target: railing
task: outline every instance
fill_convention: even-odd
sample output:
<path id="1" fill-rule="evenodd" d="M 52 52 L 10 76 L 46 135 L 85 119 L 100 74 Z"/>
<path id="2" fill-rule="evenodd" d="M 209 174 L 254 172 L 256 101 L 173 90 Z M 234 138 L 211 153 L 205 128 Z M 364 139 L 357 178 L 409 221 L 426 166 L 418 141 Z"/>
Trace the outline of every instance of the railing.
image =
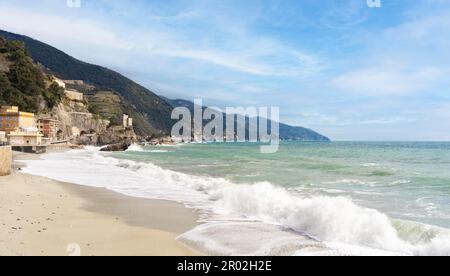
<path id="1" fill-rule="evenodd" d="M 8 146 L 11 145 L 7 142 L 0 142 L 0 146 Z"/>

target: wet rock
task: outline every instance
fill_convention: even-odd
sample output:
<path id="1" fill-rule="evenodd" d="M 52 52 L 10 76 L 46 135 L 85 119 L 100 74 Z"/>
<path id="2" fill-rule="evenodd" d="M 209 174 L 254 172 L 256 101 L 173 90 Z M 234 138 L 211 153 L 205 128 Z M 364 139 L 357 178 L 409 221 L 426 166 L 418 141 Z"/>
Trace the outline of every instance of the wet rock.
<path id="1" fill-rule="evenodd" d="M 109 145 L 101 149 L 100 151 L 107 152 L 116 152 L 125 151 L 129 148 L 131 144 L 127 142 L 122 142 L 124 143 L 121 143 Z"/>

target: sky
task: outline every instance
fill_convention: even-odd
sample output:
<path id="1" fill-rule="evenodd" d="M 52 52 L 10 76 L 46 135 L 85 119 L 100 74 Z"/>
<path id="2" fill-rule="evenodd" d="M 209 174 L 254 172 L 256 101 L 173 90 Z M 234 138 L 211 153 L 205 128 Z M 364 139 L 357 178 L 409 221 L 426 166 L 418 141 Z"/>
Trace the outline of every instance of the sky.
<path id="1" fill-rule="evenodd" d="M 116 70 L 160 95 L 191 100 L 201 97 L 206 105 L 222 107 L 231 106 L 255 107 L 276 106 L 280 108 L 281 121 L 291 124 L 311 128 L 335 140 L 408 141 L 450 141 L 450 33 L 450 0 L 381 0 L 381 8 L 370 8 L 365 0 L 153 0 L 81 0 L 79 8 L 68 5 L 66 0 L 0 0 L 0 29 L 27 35 L 56 47 L 79 59 Z"/>

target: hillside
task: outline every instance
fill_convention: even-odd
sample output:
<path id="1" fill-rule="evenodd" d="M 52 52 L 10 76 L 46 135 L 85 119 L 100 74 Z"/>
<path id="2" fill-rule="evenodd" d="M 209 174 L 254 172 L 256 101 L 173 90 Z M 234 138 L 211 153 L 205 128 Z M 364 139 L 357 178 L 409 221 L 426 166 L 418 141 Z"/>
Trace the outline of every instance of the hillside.
<path id="1" fill-rule="evenodd" d="M 124 111 L 134 117 L 135 127 L 137 134 L 144 136 L 165 133 L 170 133 L 172 122 L 170 118 L 172 106 L 149 90 L 139 85 L 118 73 L 103 67 L 86 63 L 76 59 L 53 47 L 28 37 L 3 31 L 0 30 L 0 36 L 8 39 L 21 41 L 25 44 L 27 49 L 34 61 L 42 65 L 58 77 L 63 79 L 82 80 L 88 84 L 94 85 L 98 90 L 109 91 L 116 91 L 123 101 Z"/>
<path id="2" fill-rule="evenodd" d="M 64 97 L 64 91 L 55 83 L 53 83 L 50 77 L 42 73 L 40 69 L 34 64 L 32 59 L 28 54 L 23 44 L 17 41 L 10 41 L 0 37 L 0 105 L 15 105 L 20 107 L 20 109 L 36 113 L 46 109 L 50 109 L 57 105 Z"/>
<path id="3" fill-rule="evenodd" d="M 319 141 L 326 142 L 330 141 L 330 139 L 312 130 L 306 128 L 300 127 L 295 127 L 280 123 L 279 127 L 280 135 L 280 139 L 284 140 L 305 141 Z M 165 99 L 174 107 L 185 107 L 189 109 L 193 114 L 194 108 L 194 103 L 189 101 L 178 99 L 173 100 Z M 246 133 L 247 138 L 248 136 L 248 118 L 246 118 L 246 127 L 245 125 Z M 268 130 L 270 131 L 271 122 L 268 120 Z M 224 113 L 224 125 L 226 125 L 226 117 Z M 235 118 L 235 124 L 237 124 L 237 118 Z M 209 122 L 204 122 L 205 124 Z"/>
<path id="4" fill-rule="evenodd" d="M 113 122 L 119 122 L 123 113 L 129 114 L 134 120 L 134 128 L 137 134 L 143 136 L 160 136 L 170 134 L 171 127 L 174 123 L 171 119 L 171 112 L 175 106 L 189 106 L 193 107 L 193 103 L 185 100 L 171 100 L 158 95 L 118 73 L 106 68 L 78 60 L 51 46 L 28 37 L 0 30 L 0 37 L 23 42 L 27 51 L 33 59 L 51 73 L 62 79 L 71 80 L 81 80 L 85 84 L 75 89 L 85 93 L 91 104 L 89 108 L 92 113 L 97 114 Z M 280 135 L 282 139 L 289 140 L 312 141 L 329 141 L 328 138 L 309 129 L 280 124 Z M 2 60 L 0 55 L 0 74 L 9 61 Z"/>

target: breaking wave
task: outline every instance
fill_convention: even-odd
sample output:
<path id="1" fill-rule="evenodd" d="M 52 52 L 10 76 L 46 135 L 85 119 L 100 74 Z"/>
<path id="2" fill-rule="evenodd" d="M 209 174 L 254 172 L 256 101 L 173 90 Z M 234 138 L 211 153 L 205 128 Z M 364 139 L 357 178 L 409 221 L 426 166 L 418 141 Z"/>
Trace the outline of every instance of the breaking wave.
<path id="1" fill-rule="evenodd" d="M 26 173 L 47 177 L 76 184 L 107 188 L 131 196 L 178 201 L 201 212 L 204 224 L 181 236 L 183 241 L 214 253 L 231 255 L 238 254 L 258 255 L 265 254 L 302 254 L 306 244 L 314 243 L 314 252 L 321 254 L 364 255 L 386 253 L 396 255 L 450 255 L 450 235 L 448 230 L 413 222 L 397 221 L 376 210 L 360 207 L 347 197 L 310 196 L 306 192 L 290 191 L 267 182 L 240 184 L 236 184 L 225 179 L 190 175 L 165 169 L 152 164 L 118 159 L 102 155 L 94 147 L 83 151 L 75 151 L 45 155 L 42 160 L 27 161 Z M 252 239 L 247 237 L 257 237 L 259 235 L 268 241 L 264 249 L 251 247 Z M 233 244 L 229 236 L 231 232 L 225 235 L 222 230 L 228 226 L 234 226 Z M 249 227 L 249 223 L 257 223 L 259 227 Z M 279 237 L 286 237 L 286 241 L 281 241 Z M 296 238 L 297 242 L 287 242 Z M 238 219 L 241 223 L 235 224 Z M 292 249 L 293 244 L 298 245 Z"/>

